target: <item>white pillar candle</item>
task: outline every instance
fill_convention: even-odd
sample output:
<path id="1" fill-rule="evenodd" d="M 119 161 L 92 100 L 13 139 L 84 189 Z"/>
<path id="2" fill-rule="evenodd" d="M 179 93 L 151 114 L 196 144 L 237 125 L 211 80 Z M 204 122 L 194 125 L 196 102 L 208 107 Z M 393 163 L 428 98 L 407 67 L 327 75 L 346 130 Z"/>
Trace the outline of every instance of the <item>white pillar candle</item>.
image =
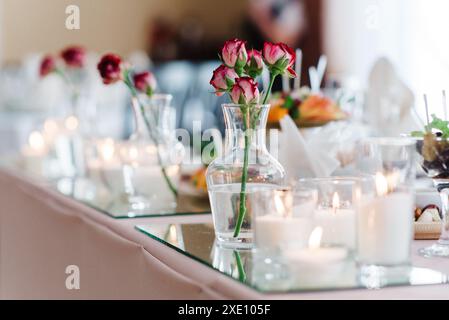
<path id="1" fill-rule="evenodd" d="M 413 216 L 414 198 L 412 193 L 403 191 L 394 192 L 390 192 L 388 186 L 388 179 L 378 174 L 376 177 L 377 192 L 378 196 L 372 199 L 365 199 L 361 204 L 359 212 L 357 225 L 358 229 L 358 258 L 362 264 L 386 265 L 384 266 L 392 265 L 405 264 L 409 263 L 410 255 L 411 243 L 413 236 Z"/>
<path id="2" fill-rule="evenodd" d="M 356 235 L 356 221 L 355 210 L 351 208 L 341 208 L 339 198 L 337 193 L 334 193 L 331 208 L 327 208 L 317 209 L 315 212 L 315 224 L 323 228 L 323 233 L 322 242 L 326 244 L 335 245 L 342 245 L 350 249 L 355 249 Z"/>

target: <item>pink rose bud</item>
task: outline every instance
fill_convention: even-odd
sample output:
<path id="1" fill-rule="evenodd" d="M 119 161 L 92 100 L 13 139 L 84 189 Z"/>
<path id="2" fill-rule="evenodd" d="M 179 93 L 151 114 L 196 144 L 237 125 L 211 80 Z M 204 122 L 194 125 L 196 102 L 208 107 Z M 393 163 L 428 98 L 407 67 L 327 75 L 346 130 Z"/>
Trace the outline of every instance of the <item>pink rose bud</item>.
<path id="1" fill-rule="evenodd" d="M 250 104 L 259 102 L 259 91 L 256 83 L 253 78 L 249 77 L 236 78 L 236 82 L 232 88 L 231 93 L 231 97 L 232 101 L 236 104 Z"/>
<path id="2" fill-rule="evenodd" d="M 121 67 L 122 61 L 120 56 L 113 54 L 105 54 L 101 59 L 97 67 L 100 74 L 103 80 L 103 84 L 111 84 L 116 82 L 122 79 L 122 71 Z"/>
<path id="3" fill-rule="evenodd" d="M 52 72 L 56 70 L 56 64 L 54 59 L 53 56 L 49 55 L 47 55 L 42 59 L 39 72 L 41 77 L 44 77 Z"/>
<path id="4" fill-rule="evenodd" d="M 69 47 L 65 49 L 61 52 L 61 56 L 67 66 L 75 68 L 80 68 L 84 66 L 86 54 L 85 49 L 81 47 L 77 46 L 72 46 L 74 47 Z"/>
<path id="5" fill-rule="evenodd" d="M 223 62 L 227 67 L 231 68 L 235 68 L 237 73 L 241 72 L 247 61 L 248 56 L 245 45 L 244 41 L 236 39 L 226 41 L 222 49 L 222 58 Z"/>
<path id="6" fill-rule="evenodd" d="M 254 78 L 258 76 L 262 73 L 263 69 L 263 64 L 264 66 L 262 55 L 260 51 L 252 49 L 252 50 L 248 51 L 248 58 L 247 63 L 245 67 L 245 72 L 253 78 Z"/>
<path id="7" fill-rule="evenodd" d="M 294 50 L 283 43 L 279 43 L 275 44 L 273 43 L 265 42 L 263 50 L 263 57 L 270 70 L 271 74 L 278 74 L 282 75 L 286 74 L 291 77 L 297 77 L 296 72 L 292 68 L 295 62 L 296 54 Z"/>
<path id="8" fill-rule="evenodd" d="M 217 69 L 213 71 L 213 75 L 209 83 L 215 88 L 215 95 L 220 96 L 227 92 L 231 90 L 235 82 L 235 79 L 239 77 L 236 72 L 232 69 L 227 67 L 224 65 L 220 65 Z"/>
<path id="9" fill-rule="evenodd" d="M 134 75 L 133 79 L 134 83 L 135 86 L 138 91 L 143 92 L 150 96 L 151 95 L 152 95 L 157 87 L 157 82 L 155 76 L 150 72 L 146 71 L 146 72 L 139 73 Z"/>

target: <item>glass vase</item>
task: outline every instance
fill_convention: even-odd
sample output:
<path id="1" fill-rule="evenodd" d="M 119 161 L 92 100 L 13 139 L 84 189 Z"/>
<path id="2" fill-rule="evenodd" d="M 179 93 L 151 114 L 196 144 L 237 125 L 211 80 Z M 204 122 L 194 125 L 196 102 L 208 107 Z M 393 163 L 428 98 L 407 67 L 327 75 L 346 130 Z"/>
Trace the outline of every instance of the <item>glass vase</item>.
<path id="1" fill-rule="evenodd" d="M 184 155 L 184 148 L 175 137 L 175 110 L 170 106 L 172 95 L 156 95 L 152 97 L 141 96 L 132 98 L 132 106 L 134 121 L 134 130 L 129 139 L 121 144 L 119 153 L 123 172 L 123 185 L 125 198 L 132 210 L 159 213 L 167 213 L 172 212 L 176 206 L 177 191 L 180 173 L 180 164 Z"/>
<path id="2" fill-rule="evenodd" d="M 223 154 L 215 159 L 209 166 L 206 173 L 206 177 L 216 237 L 219 245 L 234 248 L 251 248 L 253 241 L 253 213 L 254 201 L 258 198 L 254 196 L 257 191 L 276 188 L 285 183 L 285 172 L 281 165 L 268 151 L 266 145 L 266 124 L 270 105 L 253 105 L 249 106 L 233 104 L 223 104 L 223 109 L 226 128 L 225 148 Z"/>

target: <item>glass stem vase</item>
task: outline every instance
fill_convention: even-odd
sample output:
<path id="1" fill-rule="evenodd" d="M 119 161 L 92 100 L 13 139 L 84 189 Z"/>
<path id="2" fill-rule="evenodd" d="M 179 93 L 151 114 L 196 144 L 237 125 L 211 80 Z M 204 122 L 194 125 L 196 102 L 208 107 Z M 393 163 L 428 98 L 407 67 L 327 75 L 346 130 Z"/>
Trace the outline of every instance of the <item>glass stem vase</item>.
<path id="1" fill-rule="evenodd" d="M 161 140 L 166 140 L 167 136 L 165 131 L 169 131 L 171 115 L 167 114 L 167 110 L 171 110 L 169 106 L 164 104 L 170 104 L 171 100 L 171 95 L 155 95 L 155 98 L 143 98 L 139 99 L 137 96 L 133 96 L 132 103 L 135 125 L 135 131 L 131 137 L 131 139 L 148 139 L 154 143 L 156 150 L 157 159 L 160 166 L 163 177 L 168 187 L 176 198 L 178 194 L 177 188 L 168 175 L 164 159 L 162 159 L 161 150 L 160 151 Z M 161 100 L 164 105 L 160 105 L 157 101 Z"/>
<path id="2" fill-rule="evenodd" d="M 248 105 L 225 104 L 223 108 L 226 130 L 225 148 L 222 156 L 218 157 L 209 165 L 206 176 L 216 236 L 219 244 L 229 247 L 238 248 L 247 248 L 252 246 L 253 237 L 252 222 L 252 210 L 254 198 L 252 194 L 260 189 L 271 188 L 284 184 L 285 174 L 284 170 L 278 161 L 268 153 L 265 140 L 266 134 L 266 123 L 270 105 Z"/>

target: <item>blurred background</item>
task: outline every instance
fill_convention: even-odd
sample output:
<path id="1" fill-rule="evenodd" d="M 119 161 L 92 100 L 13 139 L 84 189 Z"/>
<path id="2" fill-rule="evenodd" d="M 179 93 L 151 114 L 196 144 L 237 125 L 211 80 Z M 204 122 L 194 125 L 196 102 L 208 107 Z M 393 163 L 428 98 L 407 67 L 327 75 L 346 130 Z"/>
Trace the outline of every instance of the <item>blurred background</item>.
<path id="1" fill-rule="evenodd" d="M 0 0 L 0 148 L 0 153 L 9 152 L 23 143 L 31 130 L 42 120 L 62 109 L 65 95 L 57 78 L 39 81 L 38 70 L 41 57 L 48 53 L 56 54 L 64 47 L 75 44 L 84 46 L 89 52 L 91 92 L 87 105 L 92 105 L 91 121 L 96 122 L 97 135 L 123 137 L 130 133 L 129 97 L 124 87 L 103 87 L 94 67 L 102 53 L 111 52 L 121 54 L 133 63 L 136 69 L 149 69 L 155 72 L 161 91 L 173 94 L 178 126 L 191 130 L 192 120 L 202 120 L 202 129 L 210 127 L 223 128 L 220 104 L 224 99 L 213 96 L 209 81 L 213 70 L 219 65 L 217 53 L 225 40 L 236 37 L 248 40 L 248 47 L 261 48 L 264 40 L 286 43 L 303 51 L 303 71 L 316 64 L 321 53 L 328 57 L 328 66 L 323 86 L 343 86 L 357 92 L 363 92 L 369 84 L 369 75 L 374 63 L 381 57 L 387 57 L 399 76 L 415 95 L 414 108 L 421 117 L 425 114 L 421 94 L 428 93 L 431 112 L 441 113 L 441 90 L 449 88 L 449 1 L 439 0 L 176 0 Z M 65 26 L 68 5 L 77 5 L 80 10 L 80 30 L 68 30 Z M 302 85 L 308 85 L 308 72 L 303 72 Z M 103 118 L 98 123 L 98 115 Z"/>

